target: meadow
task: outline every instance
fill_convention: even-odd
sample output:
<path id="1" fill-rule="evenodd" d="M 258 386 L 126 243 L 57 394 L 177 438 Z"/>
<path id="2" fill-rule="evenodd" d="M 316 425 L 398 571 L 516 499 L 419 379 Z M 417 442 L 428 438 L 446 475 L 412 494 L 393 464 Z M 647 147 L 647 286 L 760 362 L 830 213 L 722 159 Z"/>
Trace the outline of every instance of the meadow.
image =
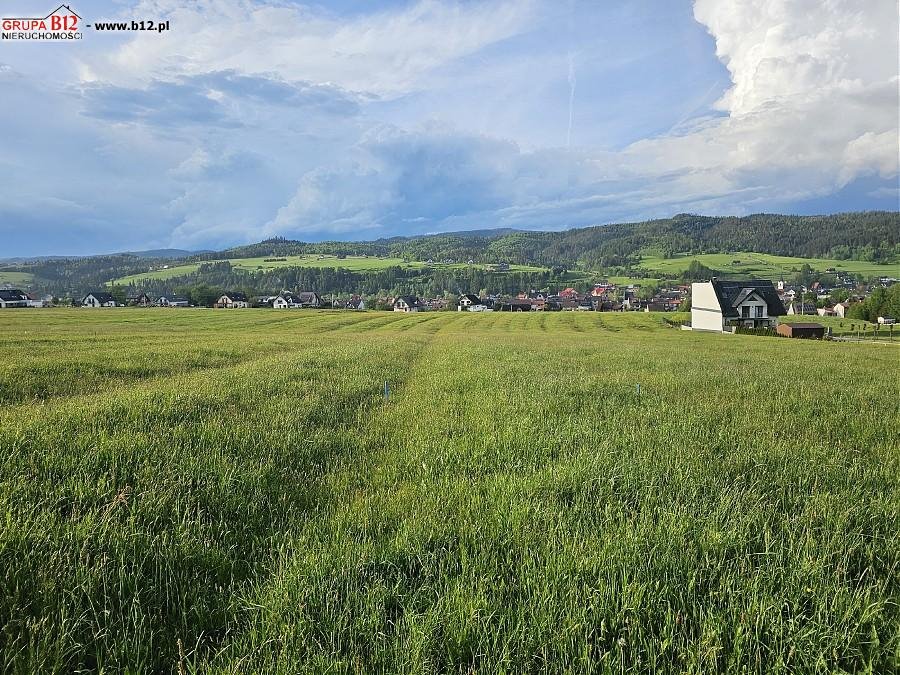
<path id="1" fill-rule="evenodd" d="M 0 558 L 0 672 L 359 673 L 697 673 L 896 672 L 900 658 L 900 469 L 897 346 L 697 334 L 670 328 L 655 314 L 412 314 L 251 310 L 8 310 L 0 315 Z"/>
<path id="2" fill-rule="evenodd" d="M 882 264 L 873 262 L 816 258 L 803 258 L 748 252 L 701 254 L 679 254 L 670 258 L 664 258 L 652 255 L 645 255 L 641 257 L 640 267 L 649 273 L 678 274 L 686 270 L 694 259 L 707 267 L 729 274 L 773 280 L 782 278 L 789 279 L 806 264 L 820 272 L 830 268 L 865 277 L 900 277 L 900 263 Z"/>
<path id="3" fill-rule="evenodd" d="M 372 271 L 394 267 L 424 269 L 429 266 L 438 269 L 462 269 L 469 266 L 465 263 L 436 263 L 428 265 L 424 262 L 403 260 L 402 258 L 349 256 L 339 258 L 334 255 L 312 255 L 274 256 L 247 258 L 231 258 L 226 260 L 235 268 L 250 272 L 264 271 L 281 268 L 292 267 L 342 268 L 356 272 Z M 200 263 L 186 263 L 144 273 L 125 276 L 114 280 L 109 284 L 137 284 L 147 279 L 164 280 L 179 277 L 194 273 L 199 269 Z M 510 265 L 510 271 L 537 272 L 545 271 L 545 268 L 519 265 Z M 475 264 L 471 266 L 480 269 L 488 269 L 490 265 Z M 205 262 L 223 262 L 223 260 Z"/>
<path id="4" fill-rule="evenodd" d="M 21 286 L 25 285 L 26 286 L 31 284 L 33 280 L 33 275 L 29 273 L 4 270 L 0 270 L 0 285 Z"/>

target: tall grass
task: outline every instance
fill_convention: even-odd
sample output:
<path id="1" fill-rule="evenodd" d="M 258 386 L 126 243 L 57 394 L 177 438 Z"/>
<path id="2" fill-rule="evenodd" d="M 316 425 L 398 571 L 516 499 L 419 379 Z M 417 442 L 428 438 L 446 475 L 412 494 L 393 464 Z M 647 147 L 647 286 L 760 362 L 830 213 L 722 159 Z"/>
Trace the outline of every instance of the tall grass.
<path id="1" fill-rule="evenodd" d="M 900 529 L 897 348 L 888 345 L 844 344 L 696 334 L 673 330 L 652 315 L 408 315 L 247 311 L 13 311 L 0 316 L 0 342 L 8 355 L 0 375 L 0 670 L 12 672 L 287 672 L 893 672 L 898 664 Z"/>

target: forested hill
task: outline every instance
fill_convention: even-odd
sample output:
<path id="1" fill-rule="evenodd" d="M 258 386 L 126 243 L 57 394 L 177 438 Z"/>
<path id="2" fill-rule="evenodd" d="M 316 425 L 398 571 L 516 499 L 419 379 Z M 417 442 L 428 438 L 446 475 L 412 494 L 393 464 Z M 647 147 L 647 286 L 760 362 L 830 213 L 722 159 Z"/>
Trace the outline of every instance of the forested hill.
<path id="1" fill-rule="evenodd" d="M 505 230 L 452 233 L 412 237 L 398 237 L 367 242 L 325 242 L 312 244 L 282 239 L 274 239 L 200 257 L 207 259 L 312 253 L 389 256 L 418 260 L 465 260 L 589 268 L 621 266 L 636 262 L 640 251 L 651 249 L 664 257 L 678 252 L 710 253 L 714 252 L 747 251 L 789 256 L 890 261 L 900 256 L 900 212 L 871 211 L 820 216 L 800 216 L 759 214 L 743 217 L 717 217 L 682 214 L 665 219 L 582 228 L 556 232 L 538 232 Z"/>
<path id="2" fill-rule="evenodd" d="M 409 261 L 505 263 L 543 267 L 558 277 L 560 270 L 584 270 L 611 274 L 643 276 L 641 256 L 671 257 L 677 253 L 728 253 L 741 251 L 800 257 L 892 263 L 900 262 L 900 212 L 872 212 L 817 216 L 795 216 L 760 214 L 743 217 L 716 217 L 682 214 L 671 218 L 550 232 L 486 230 L 383 239 L 365 242 L 328 242 L 308 243 L 278 238 L 217 252 L 204 252 L 184 257 L 182 251 L 162 251 L 139 255 L 127 253 L 70 258 L 49 258 L 0 264 L 0 285 L 12 283 L 33 290 L 72 295 L 103 287 L 106 283 L 129 275 L 183 265 L 228 259 L 308 254 L 322 254 L 403 259 Z M 403 287 L 407 276 L 422 274 L 414 269 L 402 270 L 398 267 L 388 274 L 394 281 L 380 278 L 387 272 L 356 273 L 343 285 L 364 288 L 361 277 L 381 288 Z M 216 264 L 203 268 L 168 286 L 184 283 L 236 284 L 248 275 L 244 271 L 239 279 L 229 268 L 224 277 Z M 315 273 L 334 277 L 342 266 L 338 259 L 333 268 Z M 273 275 L 272 288 L 286 282 L 286 272 Z M 467 286 L 484 281 L 467 278 Z M 440 276 L 433 272 L 430 277 L 437 284 Z"/>

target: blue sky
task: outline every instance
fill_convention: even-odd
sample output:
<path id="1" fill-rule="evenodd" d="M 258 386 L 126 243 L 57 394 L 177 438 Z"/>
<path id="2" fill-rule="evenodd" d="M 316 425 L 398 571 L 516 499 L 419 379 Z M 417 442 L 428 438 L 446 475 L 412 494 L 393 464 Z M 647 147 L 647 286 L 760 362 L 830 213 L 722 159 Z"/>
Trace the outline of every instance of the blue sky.
<path id="1" fill-rule="evenodd" d="M 216 248 L 279 235 L 307 240 L 352 239 L 494 227 L 558 229 L 692 212 L 715 214 L 770 212 L 810 213 L 898 208 L 898 24 L 894 1 L 742 0 L 517 0 L 385 2 L 342 0 L 324 3 L 187 0 L 71 3 L 87 23 L 119 19 L 169 20 L 170 32 L 102 34 L 85 28 L 83 40 L 69 44 L 0 41 L 0 125 L 0 256 L 100 252 L 163 247 Z M 33 15 L 36 0 L 1 0 L 4 16 Z"/>

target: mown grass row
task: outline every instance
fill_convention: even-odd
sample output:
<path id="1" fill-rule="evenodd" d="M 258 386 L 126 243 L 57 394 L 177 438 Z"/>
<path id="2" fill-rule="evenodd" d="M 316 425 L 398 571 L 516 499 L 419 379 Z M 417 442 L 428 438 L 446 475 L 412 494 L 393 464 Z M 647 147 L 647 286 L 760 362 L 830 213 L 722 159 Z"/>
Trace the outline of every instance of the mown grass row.
<path id="1" fill-rule="evenodd" d="M 117 340 L 94 347 L 114 368 L 135 359 L 151 369 L 162 361 L 151 337 L 167 335 L 229 359 L 172 372 L 161 367 L 138 380 L 109 375 L 106 391 L 57 384 L 0 407 L 0 575 L 0 670 L 19 672 L 121 671 L 256 672 L 892 672 L 898 663 L 900 540 L 897 349 L 889 346 L 837 344 L 687 333 L 667 328 L 652 315 L 401 315 L 334 313 L 276 316 L 260 312 L 147 313 L 121 335 L 135 339 L 134 349 Z M 74 378 L 66 367 L 96 332 L 119 333 L 114 313 L 28 314 L 0 327 L 0 336 L 58 333 L 68 350 L 57 353 L 62 382 Z M 15 390 L 15 365 L 0 373 Z M 381 394 L 385 379 L 392 385 L 388 403 Z"/>

